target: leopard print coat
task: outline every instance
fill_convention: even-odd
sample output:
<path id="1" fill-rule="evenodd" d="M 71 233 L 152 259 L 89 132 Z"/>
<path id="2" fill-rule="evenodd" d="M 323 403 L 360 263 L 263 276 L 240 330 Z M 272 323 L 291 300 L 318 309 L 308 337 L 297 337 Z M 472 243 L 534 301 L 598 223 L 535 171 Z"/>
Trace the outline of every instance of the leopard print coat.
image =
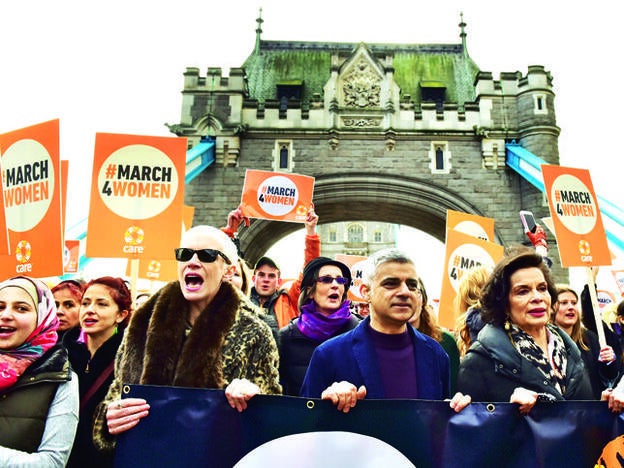
<path id="1" fill-rule="evenodd" d="M 185 318 L 188 311 L 188 303 L 182 294 L 179 284 L 175 281 L 166 285 L 134 313 L 116 357 L 114 379 L 105 398 L 99 405 L 95 413 L 93 432 L 94 444 L 101 450 L 113 450 L 116 438 L 108 432 L 106 421 L 106 410 L 110 403 L 121 398 L 123 384 L 136 384 L 206 388 L 224 388 L 235 378 L 245 378 L 255 383 L 263 394 L 280 394 L 277 347 L 269 327 L 260 317 L 256 307 L 252 304 L 229 283 L 223 283 L 215 297 L 197 319 L 193 327 L 188 331 Z"/>

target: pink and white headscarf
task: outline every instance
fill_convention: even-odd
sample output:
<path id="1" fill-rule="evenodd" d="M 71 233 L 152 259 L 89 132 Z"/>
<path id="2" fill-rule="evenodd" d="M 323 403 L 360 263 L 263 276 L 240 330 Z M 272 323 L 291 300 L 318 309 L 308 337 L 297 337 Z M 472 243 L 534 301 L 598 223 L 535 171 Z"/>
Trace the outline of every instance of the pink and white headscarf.
<path id="1" fill-rule="evenodd" d="M 40 357 L 49 349 L 57 343 L 58 336 L 56 331 L 59 325 L 54 298 L 49 288 L 44 283 L 37 279 L 21 276 L 16 276 L 0 283 L 0 290 L 9 287 L 19 287 L 29 294 L 37 310 L 37 324 L 34 331 L 28 336 L 24 342 L 17 347 L 9 350 L 0 350 L 0 391 L 11 387 L 30 365 Z"/>

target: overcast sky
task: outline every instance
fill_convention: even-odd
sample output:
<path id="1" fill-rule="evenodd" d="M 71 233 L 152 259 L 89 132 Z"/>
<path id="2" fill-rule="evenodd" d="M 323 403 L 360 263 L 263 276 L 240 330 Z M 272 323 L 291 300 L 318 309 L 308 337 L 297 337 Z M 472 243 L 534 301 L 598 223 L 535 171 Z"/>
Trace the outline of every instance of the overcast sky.
<path id="1" fill-rule="evenodd" d="M 156 0 L 54 0 L 0 1 L 2 56 L 0 70 L 0 133 L 58 118 L 61 126 L 61 157 L 70 161 L 69 198 L 74 209 L 69 209 L 68 219 L 74 221 L 86 217 L 93 149 L 95 132 L 172 136 L 164 123 L 179 123 L 184 70 L 188 66 L 198 67 L 204 75 L 208 67 L 222 67 L 226 75 L 230 67 L 239 67 L 254 48 L 257 10 L 263 8 L 263 39 L 280 40 L 406 43 L 459 43 L 460 12 L 464 13 L 469 54 L 483 71 L 491 71 L 497 80 L 501 72 L 527 71 L 529 65 L 542 65 L 553 74 L 557 120 L 562 132 L 559 141 L 561 165 L 589 169 L 597 192 L 615 201 L 621 200 L 621 158 L 620 132 L 624 102 L 621 83 L 622 3 L 598 0 L 588 4 L 527 0 L 523 2 L 478 1 L 443 1 L 430 2 L 389 0 L 373 4 L 359 1 L 319 0 L 305 3 L 281 0 L 216 2 L 191 0 L 162 1 Z"/>

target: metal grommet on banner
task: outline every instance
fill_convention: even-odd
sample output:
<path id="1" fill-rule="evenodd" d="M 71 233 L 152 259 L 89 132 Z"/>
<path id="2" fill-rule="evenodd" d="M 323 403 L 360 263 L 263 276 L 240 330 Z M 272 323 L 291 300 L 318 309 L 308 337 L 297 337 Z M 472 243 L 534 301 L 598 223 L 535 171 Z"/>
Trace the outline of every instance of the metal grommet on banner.
<path id="1" fill-rule="evenodd" d="M 307 408 L 309 409 L 313 409 L 315 406 L 315 402 L 312 400 L 308 400 L 306 403 Z"/>
<path id="2" fill-rule="evenodd" d="M 490 403 L 486 405 L 486 410 L 491 413 L 493 413 L 494 412 L 496 408 L 495 404 L 491 403 Z"/>
<path id="3" fill-rule="evenodd" d="M 129 394 L 131 389 L 129 385 L 124 385 L 122 389 L 122 393 L 125 394 Z"/>

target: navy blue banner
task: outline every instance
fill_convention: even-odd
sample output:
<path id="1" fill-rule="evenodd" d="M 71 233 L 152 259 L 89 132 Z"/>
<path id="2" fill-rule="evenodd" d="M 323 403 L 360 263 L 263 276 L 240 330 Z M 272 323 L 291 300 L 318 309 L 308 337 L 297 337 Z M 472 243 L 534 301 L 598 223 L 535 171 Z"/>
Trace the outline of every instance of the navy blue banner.
<path id="1" fill-rule="evenodd" d="M 164 466 L 207 467 L 296 466 L 300 467 L 365 466 L 471 467 L 494 466 L 517 467 L 539 466 L 594 467 L 601 457 L 606 461 L 623 450 L 624 417 L 610 412 L 605 402 L 572 402 L 540 403 L 526 416 L 520 416 L 516 405 L 505 403 L 490 404 L 473 403 L 459 413 L 453 413 L 447 402 L 414 400 L 363 400 L 348 414 L 341 413 L 328 401 L 292 397 L 259 395 L 252 399 L 247 410 L 239 413 L 227 404 L 223 391 L 213 390 L 132 385 L 125 397 L 145 398 L 151 407 L 149 416 L 132 429 L 119 437 L 116 453 L 116 467 Z"/>

